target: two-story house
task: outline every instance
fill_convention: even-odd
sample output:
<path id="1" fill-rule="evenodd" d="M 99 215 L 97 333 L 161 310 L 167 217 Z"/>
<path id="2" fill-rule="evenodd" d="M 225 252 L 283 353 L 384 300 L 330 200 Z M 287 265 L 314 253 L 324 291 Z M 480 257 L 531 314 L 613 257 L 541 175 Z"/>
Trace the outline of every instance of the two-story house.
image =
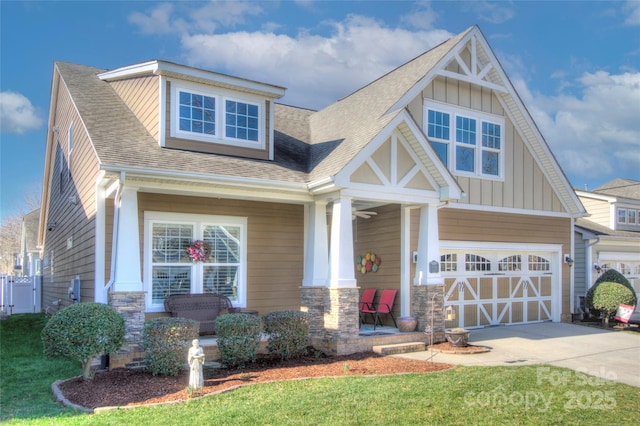
<path id="1" fill-rule="evenodd" d="M 636 294 L 640 295 L 640 181 L 617 178 L 592 190 L 577 190 L 576 192 L 590 216 L 576 220 L 575 237 L 575 257 L 576 261 L 575 278 L 575 293 L 577 297 L 584 296 L 600 274 L 609 269 L 615 269 L 627 277 L 635 289 Z"/>
<path id="2" fill-rule="evenodd" d="M 571 268 L 565 259 L 572 254 L 573 224 L 586 212 L 480 30 L 474 26 L 317 112 L 278 103 L 285 88 L 158 60 L 107 70 L 60 62 L 54 64 L 40 234 L 45 256 L 44 303 L 67 298 L 69 283 L 77 275 L 81 282 L 80 300 L 110 303 L 126 315 L 127 343 L 113 364 L 138 354 L 141 326 L 146 318 L 164 314 L 163 301 L 169 294 L 213 292 L 228 294 L 234 305 L 264 312 L 298 308 L 310 313 L 312 343 L 334 353 L 348 353 L 359 349 L 358 299 L 363 288 L 396 289 L 395 316 L 416 316 L 420 332 L 432 322 L 440 339 L 444 328 L 443 309 L 450 306 L 456 313 L 456 326 L 473 327 L 569 319 L 572 311 Z M 196 239 L 206 242 L 208 260 L 194 263 L 185 252 Z M 356 258 L 371 252 L 381 261 L 374 272 L 357 266 Z"/>

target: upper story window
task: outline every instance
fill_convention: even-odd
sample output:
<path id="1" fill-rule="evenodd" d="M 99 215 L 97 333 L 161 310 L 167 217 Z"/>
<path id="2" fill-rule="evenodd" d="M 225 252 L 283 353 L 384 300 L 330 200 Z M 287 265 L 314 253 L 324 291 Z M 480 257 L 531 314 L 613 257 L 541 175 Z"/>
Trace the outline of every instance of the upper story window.
<path id="1" fill-rule="evenodd" d="M 188 132 L 201 133 L 214 136 L 216 135 L 216 122 L 215 117 L 216 99 L 212 97 L 184 91 L 179 91 L 179 127 L 181 131 Z"/>
<path id="2" fill-rule="evenodd" d="M 250 148 L 264 149 L 264 135 L 265 111 L 263 100 L 247 95 L 247 99 L 241 99 L 245 97 L 223 89 L 218 89 L 192 84 L 173 82 L 171 94 L 171 124 L 170 132 L 172 137 Z"/>
<path id="3" fill-rule="evenodd" d="M 498 179 L 503 177 L 504 145 L 503 139 L 504 119 L 498 116 L 492 116 L 475 111 L 456 108 L 447 105 L 425 102 L 425 111 L 427 135 L 433 148 L 442 161 L 454 174 Z"/>
<path id="4" fill-rule="evenodd" d="M 635 210 L 628 210 L 628 223 L 634 225 L 638 223 L 637 220 L 637 211 Z"/>
<path id="5" fill-rule="evenodd" d="M 620 224 L 626 224 L 627 222 L 627 209 L 619 208 L 617 212 L 617 222 Z"/>

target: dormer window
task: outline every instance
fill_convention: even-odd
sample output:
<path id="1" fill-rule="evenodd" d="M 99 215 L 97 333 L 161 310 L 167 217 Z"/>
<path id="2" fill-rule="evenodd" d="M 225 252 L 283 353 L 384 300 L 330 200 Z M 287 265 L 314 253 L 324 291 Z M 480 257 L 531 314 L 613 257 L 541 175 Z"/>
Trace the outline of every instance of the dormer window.
<path id="1" fill-rule="evenodd" d="M 234 93 L 224 89 L 182 82 L 171 82 L 171 120 L 170 127 L 171 137 L 202 142 L 207 142 L 245 148 L 264 149 L 265 141 L 264 131 L 265 115 L 264 100 L 250 95 Z"/>

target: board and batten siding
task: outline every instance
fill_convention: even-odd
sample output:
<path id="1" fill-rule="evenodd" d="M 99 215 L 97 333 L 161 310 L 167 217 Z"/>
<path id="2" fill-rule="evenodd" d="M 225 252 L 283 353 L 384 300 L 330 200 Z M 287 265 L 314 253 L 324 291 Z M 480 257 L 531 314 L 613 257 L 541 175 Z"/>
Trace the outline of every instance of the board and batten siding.
<path id="1" fill-rule="evenodd" d="M 302 205 L 257 202 L 240 200 L 157 194 L 139 192 L 138 197 L 140 236 L 141 246 L 144 245 L 144 212 L 148 211 L 247 217 L 247 308 L 258 310 L 262 314 L 279 310 L 300 310 L 300 288 L 302 284 L 304 259 L 304 209 Z M 142 246 L 140 259 L 144 259 L 144 250 Z"/>
<path id="2" fill-rule="evenodd" d="M 109 83 L 114 90 L 156 141 L 159 141 L 159 76 L 143 76 L 141 77 L 113 81 Z"/>
<path id="3" fill-rule="evenodd" d="M 429 99 L 459 107 L 499 116 L 505 119 L 503 142 L 504 167 L 502 180 L 495 180 L 458 176 L 453 172 L 454 177 L 467 196 L 457 201 L 466 204 L 551 212 L 565 212 L 561 201 L 524 142 L 517 129 L 509 118 L 498 99 L 490 89 L 478 87 L 469 83 L 451 78 L 438 77 L 429 84 L 421 94 L 409 104 L 409 109 L 425 132 L 424 123 L 423 99 Z"/>
<path id="4" fill-rule="evenodd" d="M 77 113 L 64 83 L 60 81 L 53 116 L 53 122 L 57 129 L 52 140 L 55 146 L 53 150 L 54 154 L 51 158 L 48 194 L 47 223 L 57 222 L 57 226 L 50 232 L 45 225 L 44 255 L 49 257 L 49 267 L 43 269 L 43 293 L 42 298 L 43 308 L 49 308 L 50 312 L 73 303 L 68 297 L 68 289 L 73 278 L 79 276 L 81 283 L 80 302 L 94 301 L 95 227 L 96 204 L 95 199 L 95 184 L 98 173 L 98 160 L 82 122 Z M 71 160 L 69 160 L 69 128 L 73 123 Z M 61 301 L 56 306 L 52 303 L 57 301 Z"/>

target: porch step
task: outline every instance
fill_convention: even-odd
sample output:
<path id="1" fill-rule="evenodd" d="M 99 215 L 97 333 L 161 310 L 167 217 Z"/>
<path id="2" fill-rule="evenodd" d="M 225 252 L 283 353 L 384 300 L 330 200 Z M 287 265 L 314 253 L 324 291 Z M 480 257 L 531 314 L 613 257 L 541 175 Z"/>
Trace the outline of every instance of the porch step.
<path id="1" fill-rule="evenodd" d="M 425 342 L 406 342 L 408 343 L 403 343 L 383 345 L 377 345 L 372 348 L 373 352 L 383 355 L 392 355 L 396 354 L 423 351 L 425 350 Z"/>

